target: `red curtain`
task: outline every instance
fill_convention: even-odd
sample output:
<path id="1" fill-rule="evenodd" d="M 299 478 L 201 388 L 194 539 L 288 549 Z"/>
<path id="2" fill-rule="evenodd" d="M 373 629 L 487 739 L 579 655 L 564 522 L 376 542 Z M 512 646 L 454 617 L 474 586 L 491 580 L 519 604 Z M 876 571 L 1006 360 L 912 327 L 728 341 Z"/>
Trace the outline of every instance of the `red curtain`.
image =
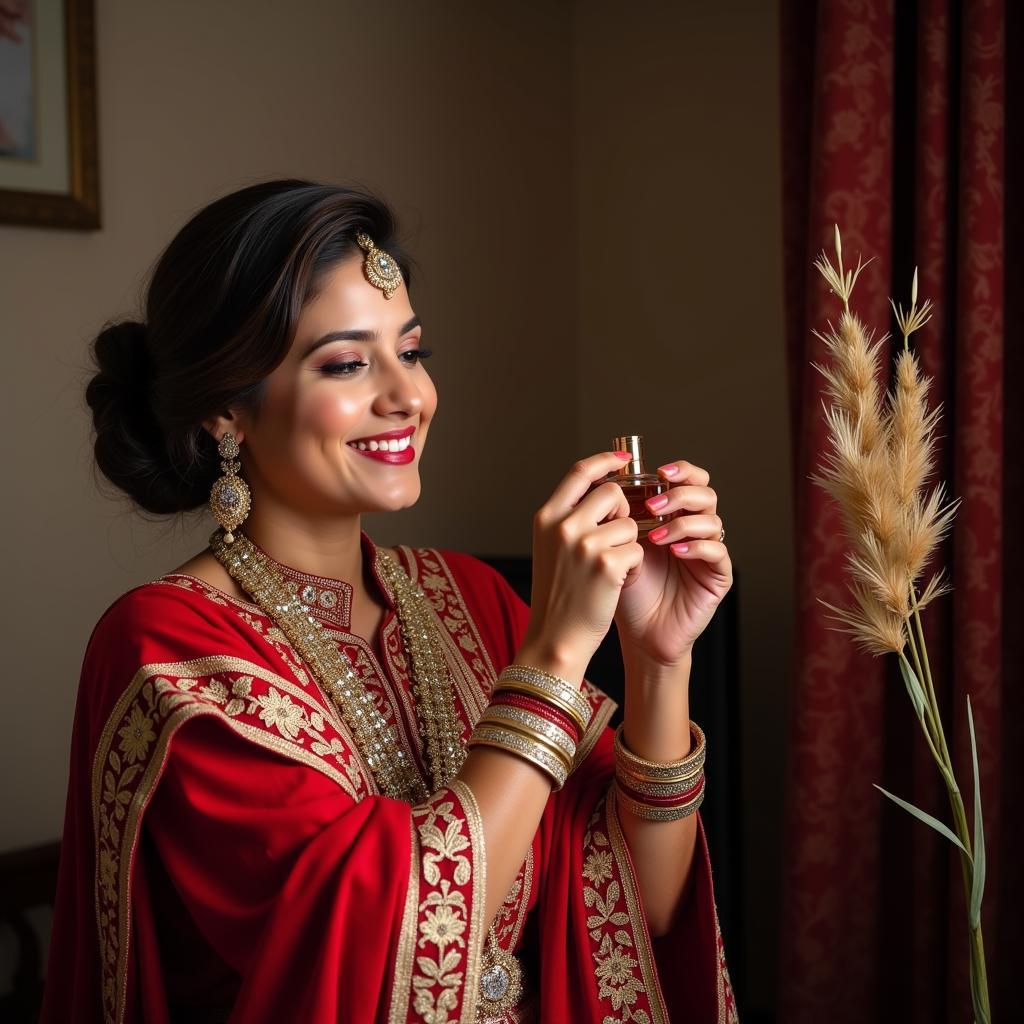
<path id="1" fill-rule="evenodd" d="M 820 377 L 809 364 L 828 361 L 824 346 L 810 331 L 836 315 L 838 304 L 810 265 L 819 250 L 831 247 L 833 223 L 841 227 L 845 260 L 874 257 L 853 294 L 855 311 L 881 332 L 890 329 L 889 294 L 907 304 L 914 265 L 921 267 L 921 295 L 936 301 L 936 315 L 913 339 L 944 410 L 938 475 L 963 503 L 941 557 L 955 590 L 926 611 L 928 642 L 952 755 L 970 814 L 972 788 L 965 702 L 970 693 L 979 743 L 988 865 L 984 926 L 994 1018 L 1009 1012 L 1010 964 L 1022 961 L 1019 867 L 1021 759 L 1019 700 L 1011 686 L 1021 681 L 1020 650 L 1005 629 L 1009 557 L 1017 557 L 1012 530 L 1003 537 L 1007 495 L 1019 493 L 1014 452 L 1004 447 L 1004 389 L 1018 362 L 1004 348 L 1004 155 L 1006 122 L 1006 11 L 1001 0 L 781 0 L 784 213 L 787 329 L 795 487 L 798 619 L 788 763 L 779 1018 L 780 1022 L 970 1021 L 967 934 L 960 867 L 950 844 L 887 802 L 871 785 L 874 781 L 949 821 L 948 801 L 891 661 L 857 653 L 849 638 L 831 630 L 818 599 L 846 605 L 839 517 L 824 493 L 809 480 L 825 449 Z"/>

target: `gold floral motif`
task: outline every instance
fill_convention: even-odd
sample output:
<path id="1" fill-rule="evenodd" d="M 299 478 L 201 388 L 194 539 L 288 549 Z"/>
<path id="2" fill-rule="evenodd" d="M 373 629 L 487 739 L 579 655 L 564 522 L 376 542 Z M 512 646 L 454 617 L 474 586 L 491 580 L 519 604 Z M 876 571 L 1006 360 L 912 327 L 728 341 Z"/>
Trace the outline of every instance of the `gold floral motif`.
<path id="1" fill-rule="evenodd" d="M 595 850 L 586 859 L 582 873 L 595 887 L 603 882 L 612 878 L 612 853 L 607 850 Z"/>
<path id="2" fill-rule="evenodd" d="M 424 803 L 413 807 L 412 816 L 420 849 L 421 897 L 418 904 L 417 949 L 425 951 L 416 957 L 411 979 L 413 1008 L 424 1024 L 441 1024 L 469 1020 L 475 1009 L 484 897 L 483 835 L 475 800 L 466 786 L 454 779 L 450 787 L 440 790 Z M 472 882 L 472 904 L 461 890 Z M 479 864 L 479 871 L 474 872 L 474 864 Z"/>
<path id="3" fill-rule="evenodd" d="M 125 762 L 130 764 L 144 759 L 150 745 L 156 738 L 152 725 L 152 720 L 138 707 L 133 707 L 127 722 L 117 733 L 121 737 L 120 749 Z"/>
<path id="4" fill-rule="evenodd" d="M 256 701 L 260 707 L 259 717 L 271 727 L 276 729 L 289 739 L 296 739 L 304 725 L 304 710 L 274 688 L 270 686 L 268 693 L 257 697 Z"/>
<path id="5" fill-rule="evenodd" d="M 618 858 L 602 821 L 606 814 L 606 799 L 598 803 L 590 819 L 584 838 L 584 860 L 583 877 L 590 885 L 584 884 L 583 893 L 585 906 L 594 912 L 588 915 L 586 923 L 591 940 L 598 999 L 608 1004 L 613 1013 L 603 1017 L 603 1023 L 628 1022 L 651 1024 L 652 1000 L 643 974 L 634 937 L 644 927 L 642 921 L 633 920 L 623 896 L 622 874 L 630 870 L 628 862 Z M 667 1015 L 656 1019 L 667 1024 Z M 652 981 L 657 989 L 656 975 Z"/>

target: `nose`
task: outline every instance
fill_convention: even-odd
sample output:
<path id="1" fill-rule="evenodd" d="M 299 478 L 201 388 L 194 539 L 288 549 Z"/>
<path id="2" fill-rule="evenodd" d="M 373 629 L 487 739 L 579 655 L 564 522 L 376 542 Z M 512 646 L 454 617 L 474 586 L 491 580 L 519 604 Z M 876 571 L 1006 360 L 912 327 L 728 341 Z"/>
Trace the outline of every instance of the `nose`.
<path id="1" fill-rule="evenodd" d="M 423 396 L 420 388 L 410 367 L 396 357 L 379 362 L 380 372 L 380 385 L 375 403 L 376 410 L 380 415 L 403 419 L 407 419 L 418 414 L 423 406 Z"/>

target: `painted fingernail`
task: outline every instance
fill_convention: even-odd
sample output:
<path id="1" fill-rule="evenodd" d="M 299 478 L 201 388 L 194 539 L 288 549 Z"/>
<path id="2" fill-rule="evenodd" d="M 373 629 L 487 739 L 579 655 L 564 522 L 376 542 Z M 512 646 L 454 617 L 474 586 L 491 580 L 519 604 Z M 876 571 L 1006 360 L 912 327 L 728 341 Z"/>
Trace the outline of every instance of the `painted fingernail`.
<path id="1" fill-rule="evenodd" d="M 686 553 L 689 549 L 689 545 L 684 543 L 677 543 L 670 546 L 673 553 L 677 554 L 681 554 Z"/>
<path id="2" fill-rule="evenodd" d="M 672 464 L 668 464 L 663 466 L 658 467 L 658 472 L 670 477 L 676 475 L 678 472 L 678 466 Z"/>
<path id="3" fill-rule="evenodd" d="M 628 460 L 632 457 L 631 453 L 623 451 L 616 451 L 612 453 L 624 461 Z"/>
<path id="4" fill-rule="evenodd" d="M 659 527 L 649 532 L 648 537 L 649 540 L 656 543 L 661 540 L 668 534 L 668 527 Z"/>
<path id="5" fill-rule="evenodd" d="M 656 495 L 646 500 L 647 507 L 652 511 L 656 511 L 664 507 L 668 502 L 668 497 L 665 495 Z"/>

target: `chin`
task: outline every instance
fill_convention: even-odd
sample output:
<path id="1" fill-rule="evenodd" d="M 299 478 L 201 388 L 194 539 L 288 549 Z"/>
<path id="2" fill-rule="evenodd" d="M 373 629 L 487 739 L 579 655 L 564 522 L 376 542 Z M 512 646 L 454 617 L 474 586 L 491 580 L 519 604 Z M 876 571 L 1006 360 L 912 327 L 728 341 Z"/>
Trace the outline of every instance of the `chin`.
<path id="1" fill-rule="evenodd" d="M 403 509 L 411 507 L 416 504 L 420 497 L 421 490 L 419 486 L 413 488 L 405 488 L 383 497 L 377 494 L 376 501 L 369 499 L 365 511 L 374 513 L 399 511 Z"/>

